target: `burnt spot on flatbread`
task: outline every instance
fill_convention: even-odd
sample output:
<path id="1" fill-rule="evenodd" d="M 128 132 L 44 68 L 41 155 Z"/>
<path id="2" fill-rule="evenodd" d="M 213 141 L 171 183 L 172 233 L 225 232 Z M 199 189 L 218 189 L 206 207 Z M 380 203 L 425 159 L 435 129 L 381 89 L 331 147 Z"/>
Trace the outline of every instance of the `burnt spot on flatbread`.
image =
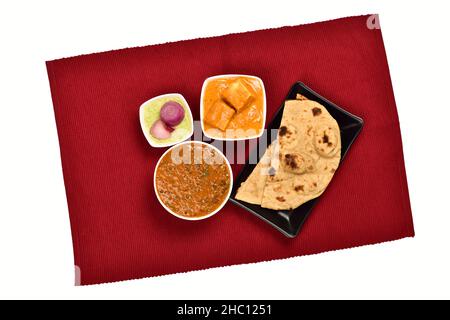
<path id="1" fill-rule="evenodd" d="M 316 107 L 315 106 L 312 110 L 313 116 L 319 116 L 322 112 L 322 110 L 320 108 Z"/>
<path id="2" fill-rule="evenodd" d="M 304 191 L 304 186 L 302 185 L 297 185 L 299 186 L 295 186 L 295 188 L 294 188 L 296 192 L 303 191 Z"/>
<path id="3" fill-rule="evenodd" d="M 317 183 L 315 182 L 313 182 L 313 186 L 316 187 L 317 187 Z"/>
<path id="4" fill-rule="evenodd" d="M 269 176 L 273 176 L 277 173 L 276 172 L 275 168 L 271 167 L 270 167 L 268 172 L 269 174 Z"/>
<path id="5" fill-rule="evenodd" d="M 286 201 L 284 197 L 278 196 L 280 197 L 276 197 L 276 201 L 277 200 L 280 202 L 285 202 Z"/>
<path id="6" fill-rule="evenodd" d="M 332 173 L 335 173 L 336 171 L 337 170 L 333 168 L 329 171 Z"/>
<path id="7" fill-rule="evenodd" d="M 286 135 L 287 133 L 288 135 L 288 130 L 286 126 L 282 126 L 281 128 L 280 126 L 279 132 L 279 136 L 282 137 Z"/>
<path id="8" fill-rule="evenodd" d="M 329 147 L 333 146 L 333 143 L 330 142 L 329 137 L 328 135 L 324 133 L 322 140 L 322 143 L 327 144 L 328 148 Z"/>
<path id="9" fill-rule="evenodd" d="M 290 167 L 291 169 L 295 169 L 299 168 L 299 159 L 298 155 L 286 154 L 284 159 L 286 166 Z"/>

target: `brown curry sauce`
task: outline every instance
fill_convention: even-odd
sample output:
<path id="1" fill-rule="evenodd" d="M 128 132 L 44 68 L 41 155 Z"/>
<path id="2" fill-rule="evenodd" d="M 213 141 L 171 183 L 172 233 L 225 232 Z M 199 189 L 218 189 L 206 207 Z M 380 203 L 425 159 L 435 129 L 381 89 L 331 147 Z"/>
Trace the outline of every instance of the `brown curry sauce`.
<path id="1" fill-rule="evenodd" d="M 171 211 L 178 215 L 188 217 L 201 217 L 209 214 L 217 210 L 224 202 L 229 193 L 231 185 L 230 183 L 231 173 L 224 157 L 211 147 L 203 144 L 193 143 L 182 145 L 165 154 L 161 160 L 155 174 L 156 189 L 161 200 Z M 174 157 L 178 159 L 180 158 L 187 159 L 182 161 L 173 161 Z M 186 151 L 190 153 L 190 157 L 185 155 Z"/>

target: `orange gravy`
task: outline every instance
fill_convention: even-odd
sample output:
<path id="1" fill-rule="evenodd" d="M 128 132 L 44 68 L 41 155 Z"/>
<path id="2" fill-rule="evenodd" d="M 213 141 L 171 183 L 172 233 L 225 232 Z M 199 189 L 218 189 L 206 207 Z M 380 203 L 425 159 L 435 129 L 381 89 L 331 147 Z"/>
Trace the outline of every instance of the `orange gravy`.
<path id="1" fill-rule="evenodd" d="M 240 79 L 244 83 L 246 87 L 250 89 L 253 97 L 246 107 L 236 111 L 234 115 L 231 119 L 225 131 L 221 130 L 206 123 L 203 116 L 202 122 L 205 131 L 211 138 L 229 138 L 233 139 L 240 138 L 247 138 L 259 135 L 264 128 L 264 94 L 262 85 L 260 80 L 251 77 L 239 76 L 234 77 L 220 78 L 213 79 L 208 82 L 203 95 L 203 115 L 207 115 L 216 101 L 223 100 L 222 92 L 236 80 Z"/>

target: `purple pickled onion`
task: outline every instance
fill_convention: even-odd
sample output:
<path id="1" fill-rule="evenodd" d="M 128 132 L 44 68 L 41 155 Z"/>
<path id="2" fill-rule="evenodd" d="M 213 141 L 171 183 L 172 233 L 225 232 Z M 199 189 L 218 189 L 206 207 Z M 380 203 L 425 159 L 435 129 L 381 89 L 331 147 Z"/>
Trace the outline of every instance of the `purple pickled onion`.
<path id="1" fill-rule="evenodd" d="M 160 117 L 162 121 L 166 124 L 171 127 L 174 127 L 180 124 L 183 120 L 185 116 L 185 111 L 183 107 L 177 102 L 173 101 L 167 101 L 162 107 L 160 111 Z"/>

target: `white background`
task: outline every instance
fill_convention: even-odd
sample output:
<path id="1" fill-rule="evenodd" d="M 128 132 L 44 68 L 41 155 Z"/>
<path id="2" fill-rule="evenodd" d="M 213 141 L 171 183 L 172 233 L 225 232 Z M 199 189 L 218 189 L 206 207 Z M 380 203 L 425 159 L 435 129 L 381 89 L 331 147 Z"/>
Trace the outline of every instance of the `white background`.
<path id="1" fill-rule="evenodd" d="M 449 11 L 445 8 L 446 1 L 332 1 L 266 1 L 211 1 L 125 1 L 42 1 L 2 1 L 0 5 L 0 289 L 0 298 L 136 298 L 177 299 L 226 298 L 242 299 L 315 298 L 450 298 L 450 219 L 449 200 L 450 181 L 449 152 L 450 145 L 449 64 Z M 416 233 L 416 238 L 362 248 L 273 262 L 238 266 L 90 287 L 74 287 L 72 246 L 56 129 L 45 64 L 46 60 L 113 49 L 265 28 L 299 24 L 368 13 L 379 13 L 400 117 Z"/>

